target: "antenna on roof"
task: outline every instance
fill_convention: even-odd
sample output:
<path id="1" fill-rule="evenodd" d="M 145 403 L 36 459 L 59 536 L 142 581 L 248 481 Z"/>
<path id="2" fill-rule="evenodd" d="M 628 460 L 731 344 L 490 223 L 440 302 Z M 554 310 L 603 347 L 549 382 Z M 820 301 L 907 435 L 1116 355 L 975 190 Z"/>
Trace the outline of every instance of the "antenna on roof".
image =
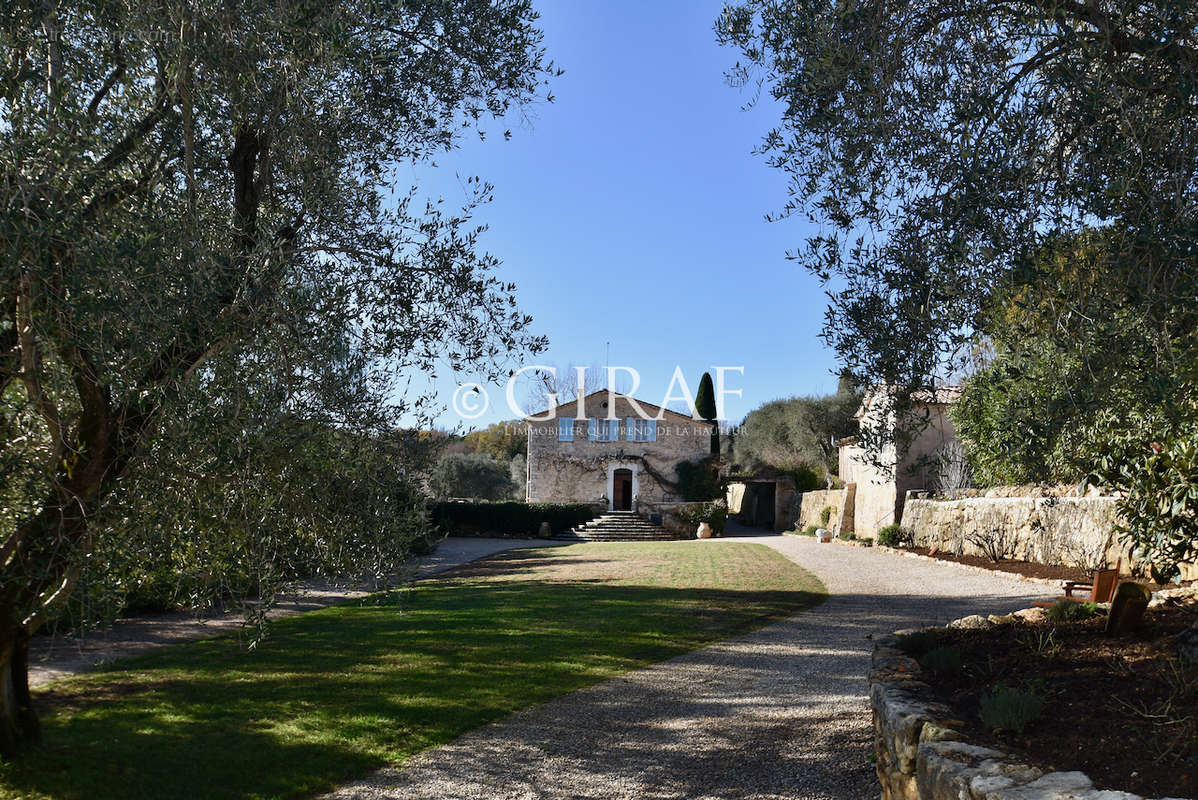
<path id="1" fill-rule="evenodd" d="M 606 382 L 610 374 L 609 370 L 610 358 L 610 340 L 605 343 L 606 347 L 605 356 L 605 367 L 604 380 Z M 608 386 L 609 391 L 614 387 Z"/>

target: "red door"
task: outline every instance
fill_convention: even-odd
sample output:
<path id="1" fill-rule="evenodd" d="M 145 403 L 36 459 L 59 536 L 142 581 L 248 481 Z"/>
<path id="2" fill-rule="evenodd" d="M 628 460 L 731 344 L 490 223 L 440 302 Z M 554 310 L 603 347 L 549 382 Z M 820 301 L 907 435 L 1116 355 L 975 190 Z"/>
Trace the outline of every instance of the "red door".
<path id="1" fill-rule="evenodd" d="M 613 475 L 613 510 L 622 511 L 632 510 L 632 474 L 630 469 L 616 469 Z"/>

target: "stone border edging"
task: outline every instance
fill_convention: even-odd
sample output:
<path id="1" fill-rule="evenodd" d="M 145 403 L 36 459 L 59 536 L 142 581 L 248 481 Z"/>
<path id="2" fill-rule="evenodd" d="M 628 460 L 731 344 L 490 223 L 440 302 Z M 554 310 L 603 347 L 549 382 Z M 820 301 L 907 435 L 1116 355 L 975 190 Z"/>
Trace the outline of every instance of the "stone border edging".
<path id="1" fill-rule="evenodd" d="M 898 649 L 898 636 L 906 631 L 898 631 L 876 640 L 869 677 L 870 699 L 875 735 L 876 769 L 884 800 L 1086 800 L 1146 800 L 1129 792 L 1094 789 L 1092 781 L 1082 772 L 1049 771 L 1024 763 L 1001 751 L 968 743 L 961 732 L 964 722 L 954 718 L 952 710 L 934 698 L 931 687 L 921 679 L 920 663 Z M 947 627 L 972 627 L 994 624 L 993 620 L 977 616 L 951 622 Z"/>

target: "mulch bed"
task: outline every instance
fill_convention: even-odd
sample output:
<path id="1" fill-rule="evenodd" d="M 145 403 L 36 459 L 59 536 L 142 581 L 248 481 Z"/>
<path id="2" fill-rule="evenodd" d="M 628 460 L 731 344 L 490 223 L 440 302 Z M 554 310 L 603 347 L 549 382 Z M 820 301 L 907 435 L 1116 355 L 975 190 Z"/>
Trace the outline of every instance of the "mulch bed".
<path id="1" fill-rule="evenodd" d="M 1032 562 L 1015 560 L 1005 560 L 995 563 L 984 557 L 969 555 L 959 555 L 940 551 L 933 553 L 927 548 L 913 547 L 907 549 L 911 552 L 938 559 L 1002 572 L 1018 574 L 1030 577 L 1064 581 L 1069 580 L 1088 583 L 1091 576 L 1086 570 L 1074 567 L 1040 564 Z"/>
<path id="2" fill-rule="evenodd" d="M 922 676 L 967 724 L 966 738 L 973 743 L 992 746 L 1049 769 L 1085 771 L 1098 788 L 1131 791 L 1147 797 L 1198 797 L 1198 663 L 1183 667 L 1174 655 L 1170 637 L 1188 628 L 1198 617 L 1198 605 L 1149 609 L 1139 632 L 1113 637 L 1104 636 L 1105 616 L 1074 623 L 1018 622 L 981 630 L 946 630 L 936 639 L 939 646 L 958 648 L 964 667 L 935 674 L 924 668 Z M 979 700 L 999 685 L 1033 691 L 1047 701 L 1043 713 L 1020 733 L 986 730 L 979 717 Z"/>

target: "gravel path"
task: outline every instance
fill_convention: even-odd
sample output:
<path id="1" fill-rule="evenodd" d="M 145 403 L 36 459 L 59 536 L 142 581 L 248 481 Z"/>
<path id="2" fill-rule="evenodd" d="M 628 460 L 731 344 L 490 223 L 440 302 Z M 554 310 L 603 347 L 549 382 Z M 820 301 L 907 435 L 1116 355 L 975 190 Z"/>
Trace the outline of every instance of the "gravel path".
<path id="1" fill-rule="evenodd" d="M 108 629 L 82 638 L 54 636 L 37 636 L 31 644 L 29 679 L 31 687 L 37 687 L 58 679 L 89 671 L 112 660 L 137 654 L 160 647 L 241 630 L 244 622 L 243 614 L 232 612 L 198 619 L 188 611 L 123 618 L 117 621 Z M 443 540 L 434 553 L 413 560 L 416 578 L 436 573 L 507 549 L 560 545 L 565 543 L 533 539 L 513 539 L 458 537 Z M 274 618 L 305 612 L 366 595 L 377 587 L 351 583 L 311 583 L 300 594 L 283 597 L 269 615 Z"/>
<path id="2" fill-rule="evenodd" d="M 862 548 L 823 544 L 802 536 L 765 536 L 695 542 L 695 546 L 725 546 L 729 542 L 756 541 L 773 547 L 819 576 L 832 595 L 825 604 L 747 635 L 728 640 L 533 707 L 418 756 L 402 768 L 389 768 L 327 796 L 339 800 L 498 798 L 505 800 L 553 798 L 772 798 L 794 800 L 867 800 L 880 794 L 867 757 L 873 746 L 865 677 L 874 635 L 917 624 L 944 622 L 971 613 L 1008 613 L 1045 594 L 1034 585 L 999 576 L 975 573 Z"/>

